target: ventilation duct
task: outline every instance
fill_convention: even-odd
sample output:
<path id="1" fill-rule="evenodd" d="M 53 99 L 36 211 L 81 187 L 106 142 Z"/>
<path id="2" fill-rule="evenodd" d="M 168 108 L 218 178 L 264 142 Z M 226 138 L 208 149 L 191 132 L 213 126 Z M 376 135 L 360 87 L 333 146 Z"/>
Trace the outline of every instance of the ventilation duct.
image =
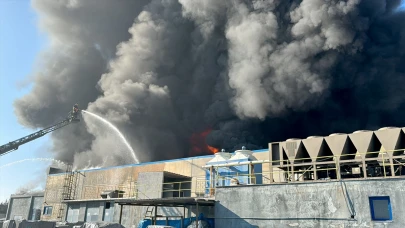
<path id="1" fill-rule="evenodd" d="M 310 155 L 308 155 L 308 153 L 301 139 L 289 139 L 284 142 L 280 143 L 287 156 L 291 163 L 303 162 L 308 160 L 309 158 L 310 160 Z"/>
<path id="2" fill-rule="evenodd" d="M 323 145 L 323 141 L 324 143 L 323 137 L 317 136 L 310 136 L 306 138 L 308 139 L 301 140 L 306 149 L 309 155 L 313 162 L 317 161 L 318 157 L 320 156 Z"/>
<path id="3" fill-rule="evenodd" d="M 355 157 L 356 149 L 348 136 L 348 134 L 338 133 L 334 133 L 325 138 L 325 140 L 332 152 L 334 156 L 338 157 L 343 160 L 349 159 L 353 159 Z"/>
<path id="4" fill-rule="evenodd" d="M 360 131 L 356 131 L 349 135 L 350 140 L 352 141 L 356 149 L 356 159 L 367 158 L 372 157 L 376 157 L 379 155 L 376 153 L 369 153 L 371 152 L 375 152 L 380 150 L 381 145 L 377 138 L 375 136 L 373 131 L 368 131 L 362 130 Z"/>
<path id="5" fill-rule="evenodd" d="M 391 127 L 385 127 L 387 128 L 382 128 L 377 131 L 374 132 L 376 136 L 381 143 L 381 147 L 382 146 L 379 151 L 384 152 L 388 151 L 387 155 L 384 155 L 384 158 L 387 158 L 387 156 L 392 157 L 392 155 L 397 155 L 403 152 L 398 151 L 393 152 L 395 151 L 393 150 L 401 149 L 403 142 L 402 144 L 403 137 L 403 133 L 401 128 Z M 379 153 L 379 158 L 382 158 L 382 153 Z"/>

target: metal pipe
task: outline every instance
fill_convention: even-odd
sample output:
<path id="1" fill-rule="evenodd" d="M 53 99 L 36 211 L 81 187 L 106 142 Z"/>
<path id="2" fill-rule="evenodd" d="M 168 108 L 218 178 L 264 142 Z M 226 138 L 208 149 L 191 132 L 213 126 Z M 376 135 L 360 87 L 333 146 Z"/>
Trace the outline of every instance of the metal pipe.
<path id="1" fill-rule="evenodd" d="M 223 164 L 211 165 L 207 165 L 201 167 L 205 168 L 216 167 L 220 167 L 235 166 L 244 165 L 259 164 L 268 163 L 271 161 L 267 160 L 256 160 L 258 161 L 254 161 L 238 162 L 234 162 Z"/>
<path id="2" fill-rule="evenodd" d="M 208 217 L 211 219 L 234 219 L 236 220 L 241 219 L 260 220 L 327 220 L 346 221 L 357 221 L 356 219 L 346 218 L 333 218 L 321 217 L 303 218 L 275 218 L 257 217 Z"/>

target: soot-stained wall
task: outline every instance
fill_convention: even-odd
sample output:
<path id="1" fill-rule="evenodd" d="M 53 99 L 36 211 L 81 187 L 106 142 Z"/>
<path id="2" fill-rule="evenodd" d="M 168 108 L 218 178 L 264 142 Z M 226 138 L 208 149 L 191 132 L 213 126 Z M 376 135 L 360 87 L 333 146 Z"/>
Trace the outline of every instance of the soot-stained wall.
<path id="1" fill-rule="evenodd" d="M 405 209 L 402 205 L 405 205 L 405 179 L 375 179 L 373 180 L 356 180 L 340 182 L 281 184 L 257 186 L 241 186 L 217 188 L 216 195 L 217 203 L 215 207 L 216 227 L 250 228 L 255 227 L 333 227 L 405 227 Z M 369 202 L 369 196 L 389 196 L 392 208 L 393 221 L 385 222 L 372 221 Z M 347 203 L 350 199 L 353 203 L 354 219 L 350 219 L 351 215 L 351 207 Z"/>

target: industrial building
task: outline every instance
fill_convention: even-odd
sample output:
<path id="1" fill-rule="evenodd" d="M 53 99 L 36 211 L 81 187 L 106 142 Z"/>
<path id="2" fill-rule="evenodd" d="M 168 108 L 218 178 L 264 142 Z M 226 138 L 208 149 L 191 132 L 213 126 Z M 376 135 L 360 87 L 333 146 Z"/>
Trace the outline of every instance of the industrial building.
<path id="1" fill-rule="evenodd" d="M 0 223 L 3 220 L 5 220 L 7 212 L 8 204 L 8 202 L 4 202 L 6 203 L 0 203 Z"/>
<path id="2" fill-rule="evenodd" d="M 44 192 L 38 192 L 36 193 L 27 194 L 19 195 L 11 195 L 8 205 L 6 216 L 6 220 L 40 220 L 41 212 L 42 207 L 44 202 Z"/>
<path id="3" fill-rule="evenodd" d="M 222 151 L 212 155 L 205 156 L 79 171 L 50 169 L 48 174 L 41 216 L 41 220 L 50 221 L 66 221 L 70 223 L 78 223 L 88 221 L 107 221 L 120 223 L 126 227 L 137 227 L 140 222 L 148 223 L 167 224 L 177 227 L 185 226 L 191 222 L 204 222 L 216 227 L 377 227 L 405 227 L 405 191 L 404 166 L 405 128 L 388 127 L 373 131 L 357 131 L 350 134 L 337 133 L 326 136 L 311 136 L 305 139 L 289 139 L 285 141 L 269 143 L 269 149 L 250 151 L 246 147 L 231 153 Z"/>

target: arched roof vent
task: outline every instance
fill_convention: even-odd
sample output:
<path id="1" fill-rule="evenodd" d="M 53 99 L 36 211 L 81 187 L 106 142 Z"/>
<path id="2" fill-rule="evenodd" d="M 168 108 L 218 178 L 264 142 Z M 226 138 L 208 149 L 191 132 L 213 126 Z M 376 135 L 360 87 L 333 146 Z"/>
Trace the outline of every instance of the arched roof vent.
<path id="1" fill-rule="evenodd" d="M 286 140 L 287 142 L 290 141 L 302 140 L 298 138 L 291 138 Z"/>
<path id="2" fill-rule="evenodd" d="M 307 137 L 307 139 L 318 138 L 322 138 L 324 136 L 311 136 Z"/>
<path id="3" fill-rule="evenodd" d="M 357 133 L 368 132 L 372 132 L 369 130 L 356 130 L 358 131 L 354 131 L 353 134 Z"/>
<path id="4" fill-rule="evenodd" d="M 399 127 L 384 127 L 379 129 L 378 130 L 378 131 L 383 130 L 393 129 L 397 129 Z"/>
<path id="5" fill-rule="evenodd" d="M 348 135 L 344 133 L 333 133 L 328 136 L 331 136 L 344 135 Z"/>

